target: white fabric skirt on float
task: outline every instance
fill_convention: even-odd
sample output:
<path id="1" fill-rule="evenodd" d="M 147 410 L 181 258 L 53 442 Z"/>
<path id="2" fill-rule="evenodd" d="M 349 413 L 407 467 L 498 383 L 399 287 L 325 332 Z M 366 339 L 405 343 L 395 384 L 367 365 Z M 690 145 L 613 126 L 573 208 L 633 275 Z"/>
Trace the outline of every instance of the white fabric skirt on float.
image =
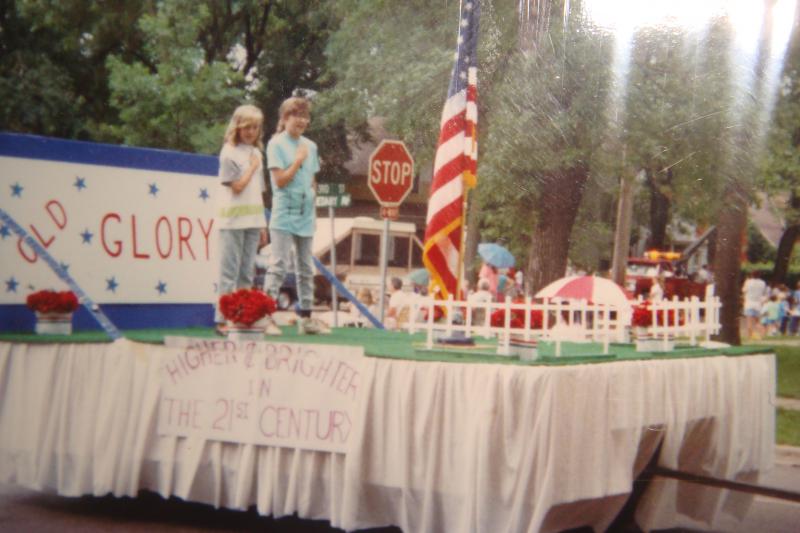
<path id="1" fill-rule="evenodd" d="M 626 501 L 637 475 L 659 447 L 658 466 L 717 477 L 754 481 L 759 472 L 772 467 L 774 448 L 775 357 L 771 354 L 706 357 L 551 366 L 425 362 L 365 357 L 359 374 L 358 409 L 346 454 L 158 435 L 161 366 L 174 349 L 122 340 L 109 344 L 0 344 L 0 481 L 74 497 L 83 494 L 135 496 L 140 489 L 236 510 L 255 505 L 260 514 L 330 520 L 333 526 L 349 530 L 394 524 L 408 532 L 470 531 L 475 532 L 558 531 L 586 524 L 604 531 Z M 752 496 L 658 478 L 649 485 L 637 509 L 637 523 L 643 530 L 666 529 L 698 520 L 713 524 L 723 513 L 744 513 Z"/>

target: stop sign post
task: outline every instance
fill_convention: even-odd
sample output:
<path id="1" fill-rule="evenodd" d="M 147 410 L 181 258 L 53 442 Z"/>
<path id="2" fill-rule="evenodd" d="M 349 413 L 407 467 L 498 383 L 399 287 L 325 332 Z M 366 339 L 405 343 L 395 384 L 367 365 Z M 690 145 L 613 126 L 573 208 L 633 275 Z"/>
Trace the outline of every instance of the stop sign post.
<path id="1" fill-rule="evenodd" d="M 370 156 L 367 177 L 367 184 L 381 207 L 381 215 L 384 219 L 384 227 L 380 250 L 381 284 L 379 299 L 380 321 L 384 323 L 385 311 L 387 263 L 387 255 L 390 218 L 396 218 L 401 204 L 409 194 L 413 186 L 414 172 L 414 160 L 403 142 L 394 140 L 383 140 Z"/>

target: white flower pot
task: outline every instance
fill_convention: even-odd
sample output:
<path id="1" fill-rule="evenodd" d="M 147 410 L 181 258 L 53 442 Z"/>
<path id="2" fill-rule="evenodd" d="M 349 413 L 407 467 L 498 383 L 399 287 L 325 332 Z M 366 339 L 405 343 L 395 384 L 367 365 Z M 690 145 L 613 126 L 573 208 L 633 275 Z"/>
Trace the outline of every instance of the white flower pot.
<path id="1" fill-rule="evenodd" d="M 663 352 L 672 351 L 674 348 L 674 340 L 670 339 L 664 340 L 660 338 L 652 338 L 642 339 L 637 338 L 636 343 L 636 352 Z"/>
<path id="2" fill-rule="evenodd" d="M 36 312 L 35 334 L 70 335 L 72 332 L 72 319 L 73 313 L 42 313 Z"/>
<path id="3" fill-rule="evenodd" d="M 512 337 L 510 341 L 510 349 L 512 354 L 519 356 L 520 360 L 525 360 L 532 361 L 538 359 L 538 343 L 537 339 L 524 340 L 524 338 L 518 338 Z"/>
<path id="4" fill-rule="evenodd" d="M 227 321 L 227 332 L 226 337 L 231 340 L 238 341 L 247 341 L 264 340 L 266 321 L 264 317 L 251 325 L 248 325 Z"/>

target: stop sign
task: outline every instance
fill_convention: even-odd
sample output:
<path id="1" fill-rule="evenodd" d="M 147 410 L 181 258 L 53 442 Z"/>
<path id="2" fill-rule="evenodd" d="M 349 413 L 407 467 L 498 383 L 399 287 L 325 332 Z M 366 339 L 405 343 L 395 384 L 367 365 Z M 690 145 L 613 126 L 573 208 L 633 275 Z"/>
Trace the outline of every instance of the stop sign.
<path id="1" fill-rule="evenodd" d="M 402 141 L 388 140 L 383 140 L 373 152 L 369 158 L 368 186 L 382 207 L 397 207 L 401 204 L 412 189 L 414 174 L 414 162 L 412 157 Z"/>

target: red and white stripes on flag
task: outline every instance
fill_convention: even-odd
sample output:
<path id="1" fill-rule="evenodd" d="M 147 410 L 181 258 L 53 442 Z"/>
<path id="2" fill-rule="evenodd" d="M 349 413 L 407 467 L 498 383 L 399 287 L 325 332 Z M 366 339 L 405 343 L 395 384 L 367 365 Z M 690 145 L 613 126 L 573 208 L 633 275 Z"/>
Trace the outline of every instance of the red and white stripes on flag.
<path id="1" fill-rule="evenodd" d="M 442 116 L 426 222 L 427 223 L 423 254 L 423 261 L 431 276 L 431 290 L 437 298 L 447 299 L 449 295 L 457 296 L 462 258 L 462 234 L 464 219 L 464 204 L 466 191 L 476 185 L 477 151 L 477 66 L 476 55 L 480 6 L 478 0 L 462 2 L 460 18 L 458 44 L 455 64 Z"/>

